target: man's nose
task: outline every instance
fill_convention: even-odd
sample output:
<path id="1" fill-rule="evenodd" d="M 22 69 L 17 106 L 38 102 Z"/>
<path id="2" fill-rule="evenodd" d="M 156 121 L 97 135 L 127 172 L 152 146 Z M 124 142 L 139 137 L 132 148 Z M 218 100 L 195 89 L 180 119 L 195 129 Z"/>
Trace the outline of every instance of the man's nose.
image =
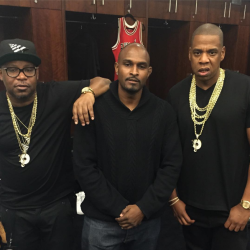
<path id="1" fill-rule="evenodd" d="M 19 75 L 16 77 L 19 79 L 26 79 L 27 78 L 23 71 L 20 71 Z"/>
<path id="2" fill-rule="evenodd" d="M 209 60 L 207 53 L 202 53 L 200 57 L 200 60 L 198 60 L 202 63 L 206 63 L 210 61 Z"/>
<path id="3" fill-rule="evenodd" d="M 137 65 L 135 65 L 131 67 L 131 74 L 134 75 L 138 75 L 138 70 Z"/>

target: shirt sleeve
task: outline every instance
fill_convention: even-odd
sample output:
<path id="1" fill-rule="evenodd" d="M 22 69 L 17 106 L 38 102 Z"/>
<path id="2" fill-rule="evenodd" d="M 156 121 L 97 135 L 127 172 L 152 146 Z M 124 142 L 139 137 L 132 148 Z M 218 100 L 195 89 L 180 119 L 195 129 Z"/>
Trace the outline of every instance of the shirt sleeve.
<path id="1" fill-rule="evenodd" d="M 63 98 L 66 99 L 66 98 L 70 100 L 73 103 L 78 99 L 81 94 L 81 92 L 82 88 L 87 87 L 90 85 L 90 80 L 83 80 L 81 81 L 69 81 L 59 82 L 59 84 L 58 88 Z"/>
<path id="2" fill-rule="evenodd" d="M 77 125 L 75 129 L 74 138 L 74 168 L 75 174 L 83 190 L 86 194 L 86 196 L 91 202 L 100 211 L 105 214 L 112 216 L 115 218 L 119 217 L 121 212 L 129 203 L 116 189 L 105 177 L 102 172 L 98 167 L 97 158 L 96 144 L 95 121 L 91 121 L 89 125 L 82 127 L 81 125 Z"/>
<path id="3" fill-rule="evenodd" d="M 246 119 L 246 128 L 250 128 L 250 90 L 247 92 L 249 93 L 248 96 L 247 108 Z M 249 83 L 250 85 L 250 80 Z"/>
<path id="4" fill-rule="evenodd" d="M 180 173 L 182 161 L 182 153 L 178 127 L 175 114 L 171 107 L 169 106 L 170 112 L 166 113 L 166 116 L 168 120 L 165 130 L 163 144 L 161 152 L 161 165 L 156 174 L 156 177 L 153 183 L 149 187 L 144 195 L 141 200 L 136 203 L 146 217 L 149 218 L 155 213 L 163 207 L 167 203 L 170 196 L 176 186 L 178 178 Z"/>

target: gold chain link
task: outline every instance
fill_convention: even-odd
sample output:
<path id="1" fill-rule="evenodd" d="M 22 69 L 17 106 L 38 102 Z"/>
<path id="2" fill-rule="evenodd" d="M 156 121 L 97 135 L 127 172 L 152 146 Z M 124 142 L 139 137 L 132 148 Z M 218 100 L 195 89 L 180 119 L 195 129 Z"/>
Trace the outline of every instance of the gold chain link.
<path id="1" fill-rule="evenodd" d="M 193 75 L 189 95 L 189 100 L 191 113 L 191 117 L 194 123 L 194 129 L 195 135 L 197 139 L 202 134 L 204 127 L 204 126 L 210 115 L 219 97 L 222 90 L 224 84 L 225 74 L 224 70 L 220 68 L 220 74 L 212 94 L 207 105 L 203 108 L 201 108 L 197 105 L 196 98 L 196 84 L 195 75 Z M 202 125 L 201 129 L 199 134 L 197 134 L 196 126 L 198 125 Z M 202 115 L 197 114 L 197 111 L 202 112 L 206 112 Z M 202 120 L 203 121 L 198 121 L 198 120 Z"/>
<path id="2" fill-rule="evenodd" d="M 27 151 L 30 143 L 30 141 L 32 130 L 36 120 L 37 108 L 37 102 L 38 104 L 37 96 L 37 92 L 35 95 L 32 111 L 28 127 L 24 125 L 21 121 L 16 115 L 13 108 L 12 104 L 7 93 L 6 93 L 8 104 L 15 132 L 20 149 L 22 153 L 26 154 Z M 17 120 L 19 120 L 22 125 L 27 129 L 27 133 L 22 135 L 20 127 Z"/>

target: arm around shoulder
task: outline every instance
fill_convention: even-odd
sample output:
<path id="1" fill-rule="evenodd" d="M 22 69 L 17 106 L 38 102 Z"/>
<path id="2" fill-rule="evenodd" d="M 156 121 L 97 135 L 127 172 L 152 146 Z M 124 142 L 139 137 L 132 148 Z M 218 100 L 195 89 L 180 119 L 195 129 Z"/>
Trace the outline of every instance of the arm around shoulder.
<path id="1" fill-rule="evenodd" d="M 96 97 L 97 97 L 105 93 L 109 88 L 109 86 L 111 82 L 109 79 L 100 77 L 96 77 L 90 80 L 90 84 L 91 90 L 92 88 L 94 92 Z"/>

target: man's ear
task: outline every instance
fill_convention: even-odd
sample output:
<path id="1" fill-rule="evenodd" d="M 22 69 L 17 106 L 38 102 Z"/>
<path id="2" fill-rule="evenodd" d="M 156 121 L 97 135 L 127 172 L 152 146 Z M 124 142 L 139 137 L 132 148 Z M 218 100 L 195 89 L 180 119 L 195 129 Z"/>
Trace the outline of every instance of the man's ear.
<path id="1" fill-rule="evenodd" d="M 36 72 L 36 78 L 38 82 L 39 76 L 39 67 L 37 67 Z"/>
<path id="2" fill-rule="evenodd" d="M 225 57 L 226 50 L 225 46 L 222 47 L 221 56 L 221 61 L 223 61 Z"/>
<path id="3" fill-rule="evenodd" d="M 189 61 L 191 61 L 191 47 L 189 47 L 189 53 L 188 58 L 189 56 Z"/>
<path id="4" fill-rule="evenodd" d="M 3 69 L 1 67 L 0 70 L 0 80 L 3 81 L 3 71 L 2 73 Z"/>
<path id="5" fill-rule="evenodd" d="M 118 75 L 118 66 L 119 66 L 118 62 L 115 62 L 114 66 L 116 74 Z"/>
<path id="6" fill-rule="evenodd" d="M 152 67 L 150 66 L 148 69 L 148 77 L 151 75 L 152 71 Z"/>

